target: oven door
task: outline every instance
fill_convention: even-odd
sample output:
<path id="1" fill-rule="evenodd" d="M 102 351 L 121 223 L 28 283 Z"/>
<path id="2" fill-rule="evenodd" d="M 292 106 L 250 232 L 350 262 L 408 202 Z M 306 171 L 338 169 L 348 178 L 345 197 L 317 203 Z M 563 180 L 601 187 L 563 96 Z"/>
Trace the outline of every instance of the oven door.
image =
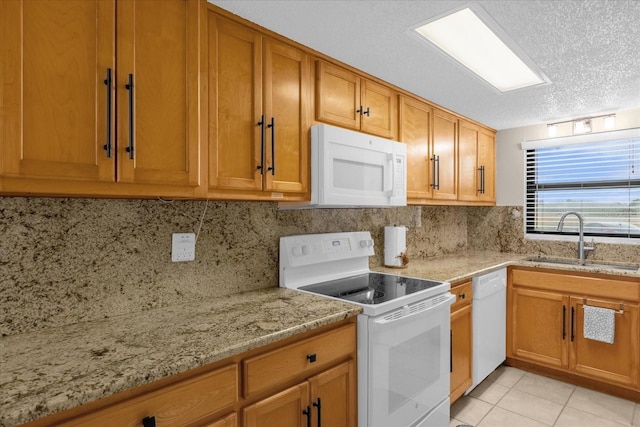
<path id="1" fill-rule="evenodd" d="M 442 295 L 401 308 L 385 315 L 370 318 L 368 322 L 368 413 L 369 427 L 411 426 L 433 410 L 448 397 L 449 392 L 450 310 L 450 306 L 455 298 L 451 293 Z"/>

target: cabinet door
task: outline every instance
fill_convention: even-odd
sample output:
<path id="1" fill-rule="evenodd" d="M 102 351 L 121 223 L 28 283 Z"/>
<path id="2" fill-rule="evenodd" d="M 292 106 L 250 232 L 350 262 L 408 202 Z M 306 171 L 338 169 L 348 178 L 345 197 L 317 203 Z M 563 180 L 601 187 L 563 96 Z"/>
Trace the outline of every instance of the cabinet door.
<path id="1" fill-rule="evenodd" d="M 472 385 L 472 306 L 469 304 L 451 314 L 451 364 L 450 387 L 450 398 L 452 403 L 457 399 Z"/>
<path id="2" fill-rule="evenodd" d="M 260 125 L 262 110 L 262 98 L 261 75 L 262 63 L 260 34 L 232 21 L 219 17 L 209 11 L 208 19 L 209 35 L 209 187 L 222 189 L 262 190 L 262 177 L 260 168 L 262 161 L 261 138 L 264 136 Z"/>
<path id="3" fill-rule="evenodd" d="M 302 427 L 313 416 L 309 401 L 309 386 L 307 382 L 304 382 L 260 401 L 243 409 L 244 415 L 244 427 Z"/>
<path id="4" fill-rule="evenodd" d="M 477 157 L 478 168 L 482 168 L 482 180 L 481 185 L 482 191 L 478 195 L 479 201 L 496 202 L 495 184 L 496 174 L 496 157 L 495 132 L 480 127 L 480 131 L 478 136 Z"/>
<path id="5" fill-rule="evenodd" d="M 107 113 L 113 113 L 115 107 L 107 108 L 108 93 L 113 93 L 104 82 L 109 69 L 115 74 L 115 1 L 37 1 L 1 0 L 0 5 L 0 26 L 1 30 L 0 57 L 1 76 L 0 107 L 2 114 L 0 137 L 0 176 L 62 179 L 66 180 L 115 181 L 115 152 L 109 159 L 103 147 L 107 142 L 107 134 L 116 128 L 112 119 L 110 128 L 107 122 Z"/>
<path id="6" fill-rule="evenodd" d="M 361 104 L 364 111 L 361 116 L 361 130 L 365 132 L 377 135 L 386 138 L 397 139 L 397 100 L 398 94 L 389 88 L 362 78 L 361 89 Z"/>
<path id="7" fill-rule="evenodd" d="M 135 1 L 119 1 L 117 11 L 118 63 L 117 79 L 118 119 L 118 180 L 122 182 L 197 186 L 199 182 L 199 64 L 198 39 L 200 4 L 198 0 L 139 0 Z M 132 77 L 133 88 L 126 89 Z"/>
<path id="8" fill-rule="evenodd" d="M 470 123 L 463 120 L 459 120 L 458 157 L 458 200 L 470 201 L 474 201 L 478 200 L 480 192 L 480 173 L 478 163 L 478 139 L 480 130 L 479 126 Z"/>
<path id="9" fill-rule="evenodd" d="M 513 287 L 512 292 L 512 317 L 511 334 L 512 346 L 511 351 L 514 357 L 536 362 L 555 367 L 568 367 L 568 344 L 570 339 L 568 327 L 569 319 L 569 298 L 557 293 L 524 289 Z"/>
<path id="10" fill-rule="evenodd" d="M 356 427 L 357 413 L 356 390 L 356 369 L 353 361 L 349 361 L 326 371 L 309 379 L 312 405 L 313 409 L 312 413 L 316 420 L 322 420 L 322 425 L 330 426 L 351 427 Z"/>
<path id="11" fill-rule="evenodd" d="M 356 111 L 360 109 L 360 99 L 361 93 L 359 76 L 344 69 L 327 63 L 322 61 L 317 61 L 316 86 L 316 120 L 356 130 L 360 129 L 361 114 Z"/>
<path id="12" fill-rule="evenodd" d="M 433 109 L 433 147 L 431 152 L 432 158 L 435 156 L 431 166 L 435 167 L 435 184 L 437 184 L 433 191 L 433 198 L 441 200 L 456 200 L 457 180 L 457 118 L 453 115 L 437 109 Z"/>
<path id="13" fill-rule="evenodd" d="M 266 189 L 281 192 L 306 192 L 308 188 L 309 172 L 309 121 L 308 117 L 310 68 L 308 55 L 290 46 L 268 39 L 264 42 L 264 109 L 267 122 L 267 135 L 265 139 L 266 161 L 264 173 L 266 177 Z"/>
<path id="14" fill-rule="evenodd" d="M 429 105 L 401 95 L 400 102 L 400 119 L 399 140 L 407 145 L 407 199 L 413 199 L 432 198 L 431 180 L 432 172 L 429 149 L 431 140 L 431 122 L 432 110 Z"/>
<path id="15" fill-rule="evenodd" d="M 570 369 L 590 377 L 627 385 L 638 385 L 638 359 L 639 351 L 638 340 L 633 338 L 638 336 L 638 318 L 639 308 L 637 304 L 624 303 L 620 310 L 620 303 L 608 300 L 588 299 L 587 305 L 605 308 L 614 310 L 615 328 L 614 343 L 610 344 L 585 338 L 583 333 L 584 323 L 584 298 L 571 297 L 571 308 L 574 316 L 570 356 Z"/>

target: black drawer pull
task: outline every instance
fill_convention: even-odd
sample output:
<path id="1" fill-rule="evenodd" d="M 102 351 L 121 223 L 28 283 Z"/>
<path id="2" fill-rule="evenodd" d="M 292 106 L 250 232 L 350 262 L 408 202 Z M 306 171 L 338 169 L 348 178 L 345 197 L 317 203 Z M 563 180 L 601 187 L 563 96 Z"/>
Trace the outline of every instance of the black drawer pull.
<path id="1" fill-rule="evenodd" d="M 154 427 L 156 426 L 155 417 L 153 416 L 146 416 L 142 421 L 142 423 L 143 427 Z"/>
<path id="2" fill-rule="evenodd" d="M 464 293 L 463 293 L 458 296 L 462 299 L 465 299 L 466 298 L 466 294 Z"/>
<path id="3" fill-rule="evenodd" d="M 312 363 L 316 362 L 317 357 L 315 353 L 311 353 L 313 354 L 307 354 L 306 358 L 308 359 L 310 363 Z"/>

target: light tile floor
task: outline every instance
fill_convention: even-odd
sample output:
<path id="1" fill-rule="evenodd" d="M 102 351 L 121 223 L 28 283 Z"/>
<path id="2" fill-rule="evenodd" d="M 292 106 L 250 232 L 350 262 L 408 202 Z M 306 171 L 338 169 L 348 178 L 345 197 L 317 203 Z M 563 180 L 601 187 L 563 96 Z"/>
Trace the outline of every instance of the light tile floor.
<path id="1" fill-rule="evenodd" d="M 461 397 L 451 408 L 451 416 L 450 427 L 467 424 L 476 427 L 614 427 L 629 426 L 640 427 L 640 404 L 630 401 L 506 366 L 501 366 L 479 385 L 467 396 Z"/>

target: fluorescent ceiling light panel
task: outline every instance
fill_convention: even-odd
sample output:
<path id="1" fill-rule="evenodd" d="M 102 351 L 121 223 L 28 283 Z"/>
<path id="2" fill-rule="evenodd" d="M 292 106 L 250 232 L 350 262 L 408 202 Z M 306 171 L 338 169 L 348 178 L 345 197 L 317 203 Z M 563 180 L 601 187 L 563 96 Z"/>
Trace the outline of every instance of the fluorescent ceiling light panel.
<path id="1" fill-rule="evenodd" d="M 541 84 L 547 82 L 541 72 L 535 72 L 469 8 L 466 8 L 418 27 L 415 31 L 490 84 L 501 92 L 508 91 Z"/>

